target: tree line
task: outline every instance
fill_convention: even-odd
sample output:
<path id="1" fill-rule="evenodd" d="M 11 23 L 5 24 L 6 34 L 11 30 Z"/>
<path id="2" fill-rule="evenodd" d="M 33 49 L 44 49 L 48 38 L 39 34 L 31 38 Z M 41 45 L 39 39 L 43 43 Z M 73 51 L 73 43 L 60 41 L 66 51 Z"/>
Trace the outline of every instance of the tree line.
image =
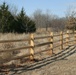
<path id="1" fill-rule="evenodd" d="M 36 31 L 35 22 L 33 21 L 31 21 L 33 20 L 29 18 L 25 13 L 24 8 L 21 9 L 20 13 L 16 15 L 12 15 L 12 14 L 9 10 L 9 5 L 8 5 L 4 2 L 0 7 L 0 32 L 5 33 L 11 32 L 18 33 L 23 33 L 23 32 L 27 33 L 31 32 L 29 33 L 34 32 Z"/>
<path id="2" fill-rule="evenodd" d="M 36 27 L 37 28 L 43 28 L 43 26 L 46 30 L 47 32 L 49 27 L 50 28 L 52 29 L 50 30 L 57 31 L 64 31 L 68 29 L 69 30 L 76 30 L 76 11 L 74 9 L 70 8 L 71 9 L 68 8 L 64 17 L 61 17 L 61 18 L 56 15 L 50 14 L 50 13 L 46 11 L 46 13 L 43 13 L 42 10 L 39 9 L 34 12 L 33 15 L 33 20 L 35 21 Z"/>
<path id="3" fill-rule="evenodd" d="M 9 10 L 9 4 L 8 6 L 5 2 L 1 5 L 0 6 L 0 32 L 5 33 L 11 32 L 18 33 L 27 33 L 36 32 L 37 29 L 39 29 L 39 30 L 43 28 L 47 29 L 45 30 L 48 31 L 48 27 L 49 28 L 54 31 L 63 31 L 67 29 L 72 30 L 76 30 L 76 11 L 71 8 L 68 10 L 67 11 L 65 17 L 61 17 L 61 18 L 56 15 L 52 14 L 51 15 L 48 9 L 44 14 L 42 11 L 43 10 L 38 9 L 34 12 L 32 16 L 28 17 L 25 12 L 23 7 L 19 13 L 17 15 L 14 8 L 14 12 L 16 13 L 14 13 Z"/>

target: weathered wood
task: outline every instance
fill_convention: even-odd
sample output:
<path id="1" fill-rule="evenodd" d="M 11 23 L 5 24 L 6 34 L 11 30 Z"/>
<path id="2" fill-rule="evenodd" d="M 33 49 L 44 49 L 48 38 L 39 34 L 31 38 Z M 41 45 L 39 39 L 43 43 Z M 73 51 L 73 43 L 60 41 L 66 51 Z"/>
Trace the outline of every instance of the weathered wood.
<path id="1" fill-rule="evenodd" d="M 39 44 L 38 44 L 33 47 L 39 47 L 47 45 L 52 43 L 54 42 L 47 42 Z"/>
<path id="2" fill-rule="evenodd" d="M 76 31 L 74 31 L 74 44 L 76 44 Z"/>
<path id="3" fill-rule="evenodd" d="M 34 60 L 34 34 L 32 32 L 30 35 L 30 46 L 32 46 L 32 48 L 30 48 L 30 60 Z"/>
<path id="4" fill-rule="evenodd" d="M 70 44 L 69 43 L 69 29 L 66 33 L 66 45 Z"/>
<path id="5" fill-rule="evenodd" d="M 24 49 L 32 48 L 32 46 L 25 46 L 27 47 L 23 47 L 11 49 L 4 50 L 0 50 L 0 54 L 2 52 L 8 52 L 15 51 L 19 50 Z"/>
<path id="6" fill-rule="evenodd" d="M 63 32 L 61 30 L 60 35 L 60 46 L 61 44 L 60 49 L 63 50 Z"/>
<path id="7" fill-rule="evenodd" d="M 4 43 L 15 42 L 27 41 L 29 41 L 29 39 L 20 39 L 16 40 L 0 40 L 0 43 Z"/>
<path id="8" fill-rule="evenodd" d="M 51 49 L 49 53 L 53 54 L 53 32 L 51 32 L 50 35 L 50 40 L 49 41 L 51 42 L 50 46 L 50 50 Z"/>
<path id="9" fill-rule="evenodd" d="M 41 37 L 36 37 L 34 38 L 35 40 L 40 39 L 45 39 L 51 37 L 49 36 L 45 36 Z"/>

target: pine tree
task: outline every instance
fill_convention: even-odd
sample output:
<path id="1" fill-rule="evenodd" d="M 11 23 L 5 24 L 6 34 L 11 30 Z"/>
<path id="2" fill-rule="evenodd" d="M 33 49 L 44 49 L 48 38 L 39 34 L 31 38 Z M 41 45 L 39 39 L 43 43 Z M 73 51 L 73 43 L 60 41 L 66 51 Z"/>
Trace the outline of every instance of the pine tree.
<path id="1" fill-rule="evenodd" d="M 16 16 L 13 17 L 10 11 L 9 12 L 9 7 L 10 6 L 6 5 L 5 1 L 0 7 L 0 32 L 4 33 L 8 32 L 12 32 L 16 33 L 14 32 L 20 33 L 24 33 L 25 32 L 26 33 L 31 32 L 35 32 L 36 31 L 35 24 L 25 13 L 23 8 L 22 8 L 20 13 Z"/>
<path id="2" fill-rule="evenodd" d="M 26 33 L 31 32 L 35 32 L 36 31 L 35 24 L 25 13 L 23 7 L 17 18 L 18 24 L 17 23 L 17 28 L 16 28 L 19 33 L 21 33 L 25 32 Z"/>
<path id="3" fill-rule="evenodd" d="M 6 4 L 4 1 L 3 5 L 0 6 L 0 21 L 1 19 L 0 24 L 0 32 L 4 32 L 2 33 L 7 32 L 11 32 L 12 30 L 12 26 L 14 19 L 14 17 L 13 17 L 8 9 L 9 9 L 9 6 L 7 5 Z"/>

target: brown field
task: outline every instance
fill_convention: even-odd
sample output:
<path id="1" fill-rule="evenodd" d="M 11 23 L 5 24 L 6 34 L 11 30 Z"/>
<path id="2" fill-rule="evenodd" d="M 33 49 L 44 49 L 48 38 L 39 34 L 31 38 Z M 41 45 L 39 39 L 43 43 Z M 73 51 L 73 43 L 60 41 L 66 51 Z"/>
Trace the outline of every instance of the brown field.
<path id="1" fill-rule="evenodd" d="M 65 46 L 64 44 L 64 49 L 62 50 L 60 50 L 60 47 L 59 47 L 55 49 L 54 48 L 54 53 L 56 53 L 52 55 L 50 54 L 47 53 L 49 52 L 45 52 L 37 54 L 34 56 L 36 60 L 37 59 L 39 60 L 31 61 L 27 61 L 27 63 L 25 59 L 22 64 L 21 61 L 22 60 L 13 60 L 9 62 L 3 64 L 19 64 L 21 63 L 22 65 L 22 66 L 15 68 L 14 67 L 11 69 L 10 70 L 9 75 L 76 75 L 76 65 L 75 67 L 76 63 L 76 50 L 75 46 Z M 1 53 L 0 56 L 0 63 L 2 64 L 4 63 L 2 61 L 10 58 L 13 57 L 24 55 L 28 54 L 29 53 L 29 49 L 24 50 L 26 49 L 12 52 Z M 16 42 L 10 43 L 0 43 L 0 50 L 2 50 L 14 48 L 20 47 L 27 46 L 29 45 L 29 41 L 25 42 L 25 41 L 21 42 L 18 42 L 14 43 Z M 14 34 L 8 33 L 10 34 L 0 34 L 0 40 L 10 40 L 21 39 L 25 39 L 29 37 L 29 34 Z M 44 46 L 37 48 L 34 49 L 35 51 L 36 52 L 40 50 L 40 51 L 46 49 L 50 48 L 49 47 L 49 45 L 45 45 L 47 46 Z M 35 44 L 38 44 L 43 42 L 47 42 L 49 40 L 47 39 L 41 39 L 39 40 L 35 40 Z M 35 33 L 34 36 L 45 36 L 49 35 L 48 31 L 47 33 Z M 59 37 L 55 37 L 54 40 L 54 41 L 59 39 Z M 55 43 L 54 46 L 58 44 L 60 43 Z"/>

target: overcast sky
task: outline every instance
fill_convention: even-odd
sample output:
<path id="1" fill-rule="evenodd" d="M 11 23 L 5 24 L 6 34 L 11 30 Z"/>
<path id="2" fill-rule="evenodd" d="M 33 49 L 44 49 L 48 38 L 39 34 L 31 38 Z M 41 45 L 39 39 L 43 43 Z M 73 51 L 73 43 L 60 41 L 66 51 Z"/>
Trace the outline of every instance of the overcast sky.
<path id="1" fill-rule="evenodd" d="M 28 16 L 32 15 L 32 14 L 35 10 L 40 9 L 44 12 L 47 10 L 50 10 L 50 12 L 61 17 L 65 16 L 65 13 L 68 7 L 71 6 L 76 7 L 76 0 L 0 0 L 0 4 L 2 4 L 4 1 L 8 4 L 12 6 L 16 6 L 16 7 L 18 10 L 19 12 L 23 6 L 25 10 L 25 11 Z"/>

